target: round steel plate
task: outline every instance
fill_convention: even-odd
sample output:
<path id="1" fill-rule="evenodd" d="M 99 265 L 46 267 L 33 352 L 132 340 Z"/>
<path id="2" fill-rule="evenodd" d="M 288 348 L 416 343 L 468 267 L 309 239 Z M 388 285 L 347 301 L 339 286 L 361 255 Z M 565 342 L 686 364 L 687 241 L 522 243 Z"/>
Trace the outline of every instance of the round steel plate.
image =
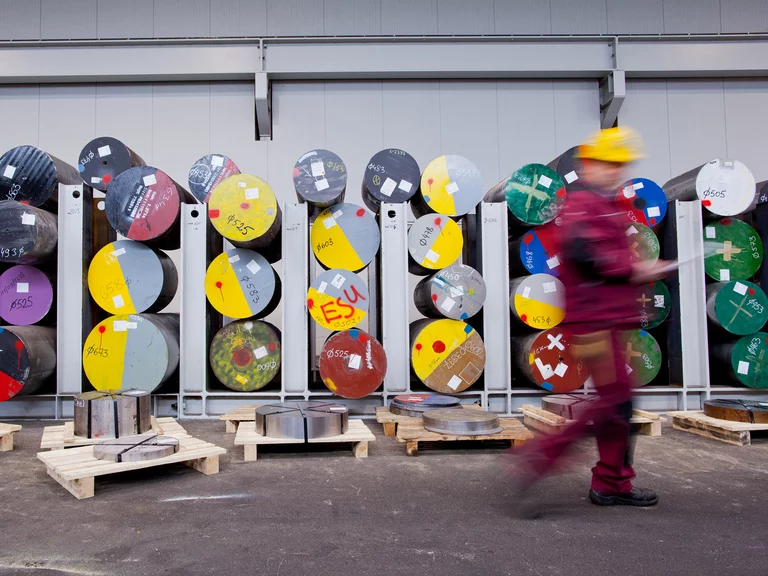
<path id="1" fill-rule="evenodd" d="M 56 364 L 56 331 L 52 328 L 36 326 L 19 327 L 15 326 L 0 327 L 0 403 L 17 395 L 29 394 L 37 391 L 48 382 L 48 378 L 53 374 Z"/>
<path id="2" fill-rule="evenodd" d="M 558 251 L 557 242 L 558 232 L 553 223 L 539 226 L 526 232 L 520 239 L 510 245 L 510 262 L 514 265 L 516 270 L 523 270 L 530 274 L 537 274 L 544 273 L 559 277 L 559 268 L 562 258 Z"/>
<path id="3" fill-rule="evenodd" d="M 387 370 L 387 359 L 384 349 L 376 339 L 366 332 L 355 328 L 331 335 L 324 344 L 318 360 L 318 367 L 321 378 L 329 390 L 344 398 L 353 399 L 362 398 L 372 393 L 381 385 Z"/>
<path id="4" fill-rule="evenodd" d="M 0 198 L 17 201 L 34 206 L 40 206 L 50 201 L 56 204 L 58 197 L 58 191 L 57 184 L 77 185 L 81 182 L 78 170 L 72 166 L 47 153 L 33 146 L 26 145 L 13 148 L 0 155 Z"/>
<path id="5" fill-rule="evenodd" d="M 660 223 L 665 217 L 667 210 L 667 198 L 662 188 L 654 181 L 644 178 L 636 178 L 625 182 L 619 187 L 616 196 L 616 204 L 625 211 L 629 220 L 646 226 L 653 227 Z"/>
<path id="6" fill-rule="evenodd" d="M 707 313 L 710 321 L 732 334 L 743 336 L 752 334 L 762 329 L 768 320 L 768 298 L 761 287 L 749 281 L 743 280 L 725 283 L 715 283 L 707 285 Z"/>
<path id="7" fill-rule="evenodd" d="M 698 198 L 702 201 L 702 205 L 714 214 L 721 216 L 733 216 L 741 213 L 749 209 L 753 202 L 756 194 L 756 185 L 754 176 L 748 168 L 741 162 L 716 159 L 706 164 L 699 170 L 695 185 Z"/>
<path id="8" fill-rule="evenodd" d="M 456 222 L 447 216 L 433 215 L 428 215 L 420 217 L 412 224 L 408 232 L 409 268 L 413 274 L 422 275 L 427 275 L 451 265 L 460 258 L 464 244 L 462 230 Z"/>
<path id="9" fill-rule="evenodd" d="M 762 332 L 743 337 L 732 347 L 730 362 L 735 375 L 741 383 L 751 388 L 768 389 L 768 333 Z"/>
<path id="10" fill-rule="evenodd" d="M 580 359 L 576 358 L 572 352 L 570 332 L 560 327 L 523 337 L 513 337 L 513 346 L 515 350 L 513 358 L 521 372 L 528 380 L 549 392 L 560 393 L 570 392 L 583 386 L 589 377 L 589 371 Z"/>
<path id="11" fill-rule="evenodd" d="M 760 236 L 752 226 L 740 220 L 731 218 L 724 218 L 706 226 L 704 230 L 704 241 L 706 246 L 715 250 L 706 249 L 705 268 L 706 274 L 717 281 L 724 282 L 749 279 L 756 274 L 762 262 L 764 249 Z"/>
<path id="12" fill-rule="evenodd" d="M 645 386 L 655 379 L 661 368 L 663 357 L 659 344 L 651 334 L 644 330 L 631 330 L 621 333 L 624 350 L 624 359 L 627 371 L 634 382 L 637 386 Z"/>
<path id="13" fill-rule="evenodd" d="M 755 424 L 768 424 L 768 402 L 760 402 L 749 400 L 735 399 L 737 400 L 717 399 L 719 400 L 709 400 L 704 402 L 704 415 L 711 417 L 731 421 Z"/>
<path id="14" fill-rule="evenodd" d="M 370 298 L 367 286 L 357 274 L 344 269 L 332 269 L 322 273 L 313 280 L 307 294 L 307 307 L 312 318 L 322 327 L 332 331 L 348 329 L 358 325 L 367 316 Z"/>
<path id="15" fill-rule="evenodd" d="M 671 295 L 666 285 L 662 280 L 638 286 L 636 290 L 636 296 L 635 300 L 636 304 L 637 315 L 640 319 L 640 327 L 647 330 L 657 327 L 666 320 L 671 310 Z"/>
<path id="16" fill-rule="evenodd" d="M 549 274 L 534 274 L 529 276 L 522 277 L 511 281 L 510 307 L 513 313 L 513 317 L 529 327 L 539 330 L 545 330 L 558 326 L 563 320 L 565 316 L 565 287 L 559 279 Z"/>
<path id="17" fill-rule="evenodd" d="M 417 417 L 421 417 L 424 412 L 428 410 L 443 409 L 455 409 L 460 408 L 461 404 L 458 398 L 435 394 L 420 394 L 407 394 L 399 395 L 393 398 L 390 404 L 390 412 L 397 415 Z"/>
<path id="18" fill-rule="evenodd" d="M 206 203 L 210 202 L 210 197 L 215 187 L 224 180 L 234 175 L 240 174 L 240 171 L 236 164 L 227 156 L 220 154 L 209 154 L 199 159 L 190 169 L 188 176 L 189 189 L 192 194 L 198 201 Z"/>
<path id="19" fill-rule="evenodd" d="M 476 270 L 467 265 L 455 264 L 419 282 L 414 291 L 414 302 L 417 308 L 424 316 L 434 318 L 448 318 L 456 320 L 465 320 L 477 314 L 483 306 L 486 298 L 486 286 L 483 278 Z"/>
<path id="20" fill-rule="evenodd" d="M 75 398 L 74 409 L 74 432 L 76 436 L 88 438 L 121 438 L 150 432 L 152 427 L 151 420 L 150 393 L 142 390 L 114 390 L 110 391 L 93 391 L 80 394 Z"/>
<path id="21" fill-rule="evenodd" d="M 365 172 L 362 187 L 362 197 L 365 204 L 374 212 L 378 212 L 381 203 L 405 203 L 419 190 L 421 172 L 417 162 L 411 155 L 401 149 L 386 149 L 375 154 L 370 160 Z"/>
<path id="22" fill-rule="evenodd" d="M 356 272 L 362 270 L 372 261 L 379 249 L 380 243 L 380 231 L 372 215 L 364 208 L 355 204 L 344 203 L 335 205 L 320 213 L 311 227 L 311 242 L 313 252 L 319 263 L 326 269 L 339 268 Z"/>
<path id="23" fill-rule="evenodd" d="M 592 402 L 597 399 L 597 395 L 569 394 L 553 395 L 542 397 L 542 409 L 571 420 L 578 419 L 580 415 L 588 410 Z"/>
<path id="24" fill-rule="evenodd" d="M 264 321 L 248 320 L 238 320 L 225 325 L 213 338 L 209 351 L 210 364 L 217 379 L 225 386 L 235 391 L 246 392 L 260 389 L 271 383 L 278 376 L 281 364 L 280 333 L 276 327 Z"/>
<path id="25" fill-rule="evenodd" d="M 0 318 L 10 325 L 25 326 L 37 323 L 43 319 L 51 309 L 54 297 L 51 281 L 43 272 L 33 266 L 20 265 L 9 268 L 0 276 Z"/>
<path id="26" fill-rule="evenodd" d="M 50 259 L 55 253 L 58 240 L 58 225 L 57 216 L 42 209 L 32 207 L 13 200 L 0 200 L 0 230 L 2 234 L 0 241 L 0 261 L 12 264 L 37 264 Z"/>
<path id="27" fill-rule="evenodd" d="M 144 434 L 111 440 L 107 440 L 94 446 L 93 455 L 96 459 L 117 462 L 138 462 L 149 461 L 169 456 L 179 451 L 180 446 L 177 438 L 152 434 Z"/>
<path id="28" fill-rule="evenodd" d="M 483 200 L 484 186 L 481 173 L 474 163 L 464 157 L 457 155 L 445 155 L 432 160 L 424 170 L 421 178 L 420 193 L 413 197 L 411 204 L 414 215 L 419 217 L 432 212 L 453 217 L 465 216 Z"/>
<path id="29" fill-rule="evenodd" d="M 308 203 L 317 208 L 323 209 L 339 203 L 343 202 L 348 178 L 347 169 L 344 163 L 338 155 L 328 150 L 318 149 L 308 152 L 300 157 L 295 164 L 293 172 L 293 180 L 298 200 L 302 203 Z"/>
<path id="30" fill-rule="evenodd" d="M 433 432 L 455 435 L 489 435 L 498 433 L 502 431 L 497 414 L 481 410 L 469 409 L 458 410 L 454 409 L 426 410 L 422 416 L 425 428 Z"/>
<path id="31" fill-rule="evenodd" d="M 100 137 L 91 141 L 82 149 L 79 159 L 78 168 L 84 183 L 98 190 L 107 191 L 112 183 L 118 175 L 133 167 L 145 165 L 145 161 L 119 140 L 111 137 Z"/>
<path id="32" fill-rule="evenodd" d="M 335 436 L 346 433 L 348 429 L 348 410 L 345 405 L 331 402 L 315 401 L 292 401 L 278 404 L 273 404 L 261 406 L 256 410 L 256 431 L 261 435 L 280 438 L 288 438 L 307 441 L 313 439 Z"/>
<path id="33" fill-rule="evenodd" d="M 518 223 L 530 226 L 544 224 L 551 221 L 556 217 L 565 201 L 566 193 L 565 184 L 556 171 L 549 167 L 541 164 L 528 164 L 517 170 L 494 187 L 486 195 L 486 201 L 505 202 L 510 212 L 510 219 Z"/>
<path id="34" fill-rule="evenodd" d="M 222 253 L 213 260 L 207 270 L 205 280 L 205 290 L 208 300 L 217 311 L 225 316 L 238 319 L 249 318 L 263 318 L 272 312 L 279 302 L 280 294 L 278 277 L 273 268 L 261 254 L 248 249 L 236 248 Z"/>

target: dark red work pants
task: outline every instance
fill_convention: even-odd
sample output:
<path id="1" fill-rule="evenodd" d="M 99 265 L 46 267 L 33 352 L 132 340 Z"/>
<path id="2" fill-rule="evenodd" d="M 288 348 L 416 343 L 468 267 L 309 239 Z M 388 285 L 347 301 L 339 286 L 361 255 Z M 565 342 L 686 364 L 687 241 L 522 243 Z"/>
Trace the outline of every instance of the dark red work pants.
<path id="1" fill-rule="evenodd" d="M 543 476 L 552 470 L 560 458 L 573 443 L 591 433 L 596 437 L 600 461 L 592 468 L 592 489 L 604 494 L 619 494 L 629 492 L 632 488 L 632 481 L 635 476 L 631 463 L 630 436 L 630 420 L 632 413 L 632 384 L 626 369 L 623 353 L 615 333 L 612 333 L 612 352 L 597 360 L 585 360 L 592 374 L 604 373 L 612 367 L 615 375 L 615 380 L 597 387 L 598 398 L 571 424 L 560 434 L 539 438 L 526 448 L 540 457 L 532 459 L 537 474 Z M 593 423 L 590 430 L 589 422 Z"/>

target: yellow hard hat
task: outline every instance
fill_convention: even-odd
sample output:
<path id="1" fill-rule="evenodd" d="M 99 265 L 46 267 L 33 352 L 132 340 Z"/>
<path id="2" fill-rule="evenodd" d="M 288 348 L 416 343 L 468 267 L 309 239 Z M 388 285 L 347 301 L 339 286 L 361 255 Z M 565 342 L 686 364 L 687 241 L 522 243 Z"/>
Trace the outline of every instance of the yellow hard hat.
<path id="1" fill-rule="evenodd" d="M 616 127 L 601 130 L 591 136 L 587 143 L 580 146 L 577 156 L 583 159 L 589 159 L 607 162 L 622 163 L 632 162 L 645 157 L 642 139 L 638 132 L 628 127 Z"/>

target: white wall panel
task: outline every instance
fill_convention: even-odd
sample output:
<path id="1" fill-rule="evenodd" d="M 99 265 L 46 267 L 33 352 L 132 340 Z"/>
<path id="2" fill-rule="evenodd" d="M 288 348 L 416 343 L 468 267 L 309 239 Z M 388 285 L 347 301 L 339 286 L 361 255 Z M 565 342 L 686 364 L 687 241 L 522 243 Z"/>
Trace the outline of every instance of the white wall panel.
<path id="1" fill-rule="evenodd" d="M 663 0 L 607 0 L 606 4 L 607 10 L 607 31 L 611 34 L 655 34 L 663 30 L 664 22 Z"/>
<path id="2" fill-rule="evenodd" d="M 768 32 L 768 2 L 765 0 L 720 0 L 721 18 L 721 28 L 723 33 L 754 32 Z"/>
<path id="3" fill-rule="evenodd" d="M 40 0 L 0 0 L 0 39 L 40 39 L 40 13 L 41 9 Z"/>
<path id="4" fill-rule="evenodd" d="M 178 37 L 205 37 L 210 36 L 210 23 L 211 19 L 210 8 L 210 0 L 155 0 L 154 5 L 154 35 L 159 38 Z"/>
<path id="5" fill-rule="evenodd" d="M 726 81 L 724 95 L 725 103 L 727 150 L 728 157 L 742 161 L 751 169 L 758 182 L 768 179 L 768 138 L 764 135 L 768 134 L 768 80 Z"/>
<path id="6" fill-rule="evenodd" d="M 267 7 L 267 34 L 271 36 L 318 36 L 324 34 L 324 19 L 323 0 L 268 0 Z"/>
<path id="7" fill-rule="evenodd" d="M 95 137 L 96 85 L 78 85 L 76 86 L 40 86 L 38 146 L 71 164 L 76 166 L 82 146 Z"/>
<path id="8" fill-rule="evenodd" d="M 664 33 L 715 33 L 720 32 L 720 0 L 664 0 Z"/>
<path id="9" fill-rule="evenodd" d="M 98 0 L 97 13 L 97 32 L 99 38 L 152 38 L 154 33 L 154 0 L 133 0 L 129 2 L 125 0 Z"/>
<path id="10" fill-rule="evenodd" d="M 374 35 L 381 35 L 381 2 L 386 0 L 324 0 L 324 35 L 329 36 Z"/>
<path id="11" fill-rule="evenodd" d="M 154 161 L 153 154 L 154 117 L 153 110 L 153 88 L 152 84 L 142 85 L 133 85 L 125 84 L 105 85 L 96 85 L 95 136 L 110 136 L 119 139 L 136 152 L 147 164 L 152 165 Z M 82 141 L 81 148 L 87 143 Z"/>
<path id="12" fill-rule="evenodd" d="M 494 33 L 494 0 L 475 0 L 471 2 L 464 0 L 438 0 L 437 10 L 438 16 L 438 33 L 448 35 L 478 35 Z"/>
<path id="13" fill-rule="evenodd" d="M 555 144 L 558 154 L 583 142 L 592 133 L 600 128 L 598 83 L 594 81 L 567 81 L 559 80 L 553 82 L 555 113 Z"/>
<path id="14" fill-rule="evenodd" d="M 0 86 L 0 122 L 2 126 L 0 133 L 0 154 L 13 147 L 21 145 L 38 145 L 39 132 L 39 124 L 40 88 L 36 86 Z"/>
<path id="15" fill-rule="evenodd" d="M 381 5 L 382 21 L 382 34 L 389 35 L 415 35 L 436 34 L 438 29 L 437 0 L 384 0 Z"/>
<path id="16" fill-rule="evenodd" d="M 210 35 L 214 37 L 236 37 L 266 35 L 267 31 L 266 21 L 267 17 L 266 0 L 210 0 L 211 12 Z"/>
<path id="17" fill-rule="evenodd" d="M 551 0 L 552 34 L 592 34 L 607 33 L 606 0 Z"/>
<path id="18" fill-rule="evenodd" d="M 671 171 L 670 152 L 669 123 L 667 101 L 667 81 L 642 80 L 627 82 L 627 96 L 620 113 L 619 121 L 621 125 L 630 126 L 640 131 L 645 143 L 647 156 L 633 167 L 632 176 L 647 177 L 662 185 L 674 176 Z"/>
<path id="19" fill-rule="evenodd" d="M 97 0 L 41 0 L 41 39 L 71 39 L 92 38 L 96 36 L 97 13 Z"/>
<path id="20" fill-rule="evenodd" d="M 550 0 L 495 0 L 494 6 L 495 28 L 495 34 L 550 34 L 552 29 Z"/>

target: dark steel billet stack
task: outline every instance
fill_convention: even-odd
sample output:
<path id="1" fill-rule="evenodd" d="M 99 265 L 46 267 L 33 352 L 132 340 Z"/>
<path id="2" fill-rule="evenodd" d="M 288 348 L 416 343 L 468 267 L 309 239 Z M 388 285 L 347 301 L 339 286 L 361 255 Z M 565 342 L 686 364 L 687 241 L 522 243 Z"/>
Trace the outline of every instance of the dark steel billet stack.
<path id="1" fill-rule="evenodd" d="M 76 436 L 87 438 L 119 438 L 145 433 L 152 429 L 150 395 L 148 391 L 127 389 L 119 391 L 92 391 L 81 394 L 75 399 L 74 412 L 74 432 Z"/>
<path id="2" fill-rule="evenodd" d="M 704 401 L 704 415 L 711 417 L 736 422 L 752 424 L 768 424 L 768 406 L 766 403 L 753 401 L 746 399 L 730 400 L 732 399 L 718 399 Z"/>
<path id="3" fill-rule="evenodd" d="M 276 380 L 279 374 L 281 363 L 281 333 L 275 326 L 267 322 L 247 319 L 234 321 L 220 329 L 211 342 L 209 355 L 211 367 L 217 379 L 226 387 L 239 392 L 248 392 L 261 389 Z"/>
<path id="4" fill-rule="evenodd" d="M 241 173 L 234 161 L 222 154 L 209 154 L 199 159 L 195 163 L 190 169 L 188 177 L 189 190 L 196 199 L 200 202 L 208 203 L 211 195 L 216 186 L 229 177 Z"/>
<path id="5" fill-rule="evenodd" d="M 308 152 L 300 157 L 295 164 L 293 172 L 293 180 L 296 193 L 299 202 L 308 204 L 317 212 L 343 202 L 348 178 L 347 168 L 341 158 L 330 150 L 316 149 Z"/>
<path id="6" fill-rule="evenodd" d="M 162 458 L 170 456 L 179 451 L 180 447 L 179 439 L 173 437 L 159 436 L 152 433 L 108 440 L 94 446 L 93 455 L 96 459 L 114 462 L 143 462 Z"/>
<path id="7" fill-rule="evenodd" d="M 146 165 L 145 161 L 131 149 L 119 140 L 106 136 L 94 139 L 84 146 L 80 154 L 78 168 L 83 181 L 87 185 L 95 189 L 106 192 L 117 177 L 122 173 L 131 168 Z"/>
<path id="8" fill-rule="evenodd" d="M 422 416 L 425 429 L 442 434 L 469 436 L 491 435 L 501 432 L 503 429 L 496 414 L 482 410 L 468 409 L 461 410 L 449 409 L 426 410 Z"/>
<path id="9" fill-rule="evenodd" d="M 19 326 L 26 326 L 34 324 L 52 316 L 51 312 L 54 307 L 54 293 L 53 284 L 49 276 L 36 267 L 25 265 L 17 265 L 10 267 L 0 275 L 0 320 L 8 324 Z"/>
<path id="10" fill-rule="evenodd" d="M 679 200 L 683 201 L 700 200 L 706 211 L 715 216 L 734 216 L 742 213 L 752 206 L 755 198 L 756 190 L 755 180 L 750 170 L 742 163 L 736 160 L 726 160 L 716 159 L 673 178 L 662 186 L 669 202 Z"/>
<path id="11" fill-rule="evenodd" d="M 306 442 L 310 440 L 336 436 L 346 433 L 348 429 L 348 410 L 345 405 L 333 402 L 313 401 L 295 401 L 278 404 L 272 404 L 261 406 L 256 410 L 256 432 L 264 436 L 302 440 Z"/>
<path id="12" fill-rule="evenodd" d="M 392 414 L 414 417 L 422 417 L 423 413 L 428 410 L 443 409 L 456 409 L 461 408 L 461 404 L 459 400 L 454 397 L 435 394 L 417 394 L 412 393 L 395 396 L 392 400 L 389 407 Z"/>
<path id="13" fill-rule="evenodd" d="M 46 386 L 56 367 L 56 331 L 52 328 L 37 326 L 6 326 L 0 328 L 0 403 L 15 396 L 30 394 L 41 391 Z"/>
<path id="14" fill-rule="evenodd" d="M 1 200 L 0 205 L 0 262 L 15 264 L 36 264 L 43 263 L 51 259 L 55 254 L 58 238 L 58 224 L 56 216 L 47 211 L 12 200 Z"/>
<path id="15" fill-rule="evenodd" d="M 374 213 L 378 212 L 382 202 L 395 204 L 408 202 L 419 190 L 421 173 L 418 163 L 411 155 L 401 149 L 385 149 L 375 154 L 370 160 L 365 171 L 362 186 L 362 198 L 367 207 Z"/>
<path id="16" fill-rule="evenodd" d="M 318 367 L 321 379 L 328 389 L 342 398 L 353 399 L 364 398 L 379 388 L 383 381 L 387 370 L 387 359 L 383 347 L 373 336 L 356 328 L 332 334 L 323 345 L 318 362 Z"/>
<path id="17" fill-rule="evenodd" d="M 486 295 L 486 287 L 482 276 L 472 267 L 461 264 L 454 264 L 420 281 L 414 291 L 414 302 L 420 313 L 429 318 L 448 318 L 456 320 L 465 320 L 476 315 L 482 309 Z"/>
<path id="18" fill-rule="evenodd" d="M 63 161 L 32 146 L 20 146 L 11 149 L 0 156 L 0 200 L 13 200 L 37 207 L 43 206 L 47 209 L 55 211 L 58 201 L 58 184 L 71 185 L 79 184 L 81 180 L 77 169 Z"/>

